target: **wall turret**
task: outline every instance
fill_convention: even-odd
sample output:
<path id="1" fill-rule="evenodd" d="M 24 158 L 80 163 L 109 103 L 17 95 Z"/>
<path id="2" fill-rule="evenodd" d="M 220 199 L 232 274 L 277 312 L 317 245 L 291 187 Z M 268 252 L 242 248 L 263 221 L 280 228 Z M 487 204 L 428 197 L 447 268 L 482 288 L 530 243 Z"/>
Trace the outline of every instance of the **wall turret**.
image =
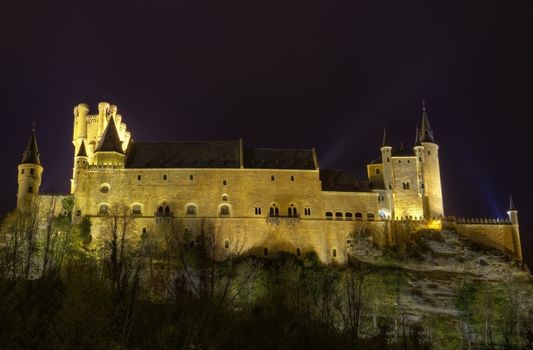
<path id="1" fill-rule="evenodd" d="M 110 113 L 110 104 L 106 102 L 100 102 L 98 105 L 98 118 L 97 116 L 98 124 L 98 136 L 100 137 L 104 131 L 104 130 L 106 126 L 105 124 L 107 120 L 107 117 Z"/>
<path id="2" fill-rule="evenodd" d="M 435 142 L 433 132 L 429 123 L 425 104 L 423 101 L 422 114 L 422 119 L 421 128 L 419 134 L 419 142 L 422 148 L 416 148 L 423 151 L 421 157 L 417 154 L 417 159 L 421 158 L 422 166 L 422 182 L 424 186 L 424 214 L 425 218 L 444 217 L 440 172 L 439 158 L 438 153 L 439 147 Z"/>
<path id="3" fill-rule="evenodd" d="M 509 209 L 507 212 L 509 219 L 511 223 L 512 231 L 512 236 L 514 253 L 519 262 L 523 261 L 521 242 L 519 226 L 518 217 L 518 212 L 515 206 L 511 195 L 510 197 Z"/>
<path id="4" fill-rule="evenodd" d="M 40 155 L 37 144 L 35 129 L 34 127 L 31 137 L 23 154 L 22 162 L 18 166 L 18 180 L 17 203 L 17 208 L 22 211 L 29 210 L 28 206 L 33 202 L 31 201 L 37 197 L 41 183 L 43 168 L 40 161 Z"/>

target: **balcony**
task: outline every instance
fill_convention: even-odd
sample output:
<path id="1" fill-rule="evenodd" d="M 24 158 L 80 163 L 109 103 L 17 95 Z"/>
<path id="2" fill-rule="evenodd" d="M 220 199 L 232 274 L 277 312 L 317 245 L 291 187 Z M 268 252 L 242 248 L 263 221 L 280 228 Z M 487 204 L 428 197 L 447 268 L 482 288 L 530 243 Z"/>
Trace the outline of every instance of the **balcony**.
<path id="1" fill-rule="evenodd" d="M 267 223 L 277 225 L 279 226 L 280 224 L 285 223 L 289 225 L 294 225 L 299 223 L 300 221 L 300 217 L 299 215 L 297 216 L 271 216 L 267 217 Z"/>

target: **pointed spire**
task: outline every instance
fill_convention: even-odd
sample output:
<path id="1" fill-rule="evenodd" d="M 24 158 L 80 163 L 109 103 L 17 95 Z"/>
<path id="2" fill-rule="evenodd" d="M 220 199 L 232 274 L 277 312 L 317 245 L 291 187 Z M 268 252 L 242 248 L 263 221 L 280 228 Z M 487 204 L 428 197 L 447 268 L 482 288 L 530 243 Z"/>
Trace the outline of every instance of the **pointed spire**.
<path id="1" fill-rule="evenodd" d="M 509 211 L 516 211 L 516 210 L 512 197 L 512 195 L 510 195 Z"/>
<path id="2" fill-rule="evenodd" d="M 96 149 L 96 152 L 115 152 L 119 153 L 124 154 L 122 147 L 122 143 L 118 134 L 118 132 L 115 124 L 114 117 L 111 116 L 108 122 L 101 139 Z"/>
<path id="3" fill-rule="evenodd" d="M 22 159 L 21 164 L 32 164 L 41 165 L 40 160 L 40 154 L 38 150 L 36 138 L 35 125 L 35 123 L 33 123 L 32 134 L 25 150 L 23 154 L 23 158 Z"/>
<path id="4" fill-rule="evenodd" d="M 77 157 L 87 157 L 87 154 L 84 140 L 82 138 L 82 140 L 79 151 L 78 152 Z"/>
<path id="5" fill-rule="evenodd" d="M 416 127 L 415 138 L 414 147 L 421 146 L 420 137 L 420 135 L 418 125 Z"/>
<path id="6" fill-rule="evenodd" d="M 386 132 L 386 128 L 383 129 L 383 134 L 382 147 L 386 147 L 391 146 L 388 143 Z"/>
<path id="7" fill-rule="evenodd" d="M 422 121 L 420 133 L 420 142 L 429 142 L 434 143 L 433 130 L 432 130 L 428 120 L 425 101 L 423 99 L 422 104 Z"/>

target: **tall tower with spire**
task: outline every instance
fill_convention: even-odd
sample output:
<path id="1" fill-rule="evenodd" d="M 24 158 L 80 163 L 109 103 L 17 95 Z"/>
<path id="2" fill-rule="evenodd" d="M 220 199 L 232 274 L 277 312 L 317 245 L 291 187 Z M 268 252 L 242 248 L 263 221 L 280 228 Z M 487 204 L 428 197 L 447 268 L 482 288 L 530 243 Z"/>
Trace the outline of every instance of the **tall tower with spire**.
<path id="1" fill-rule="evenodd" d="M 423 100 L 422 107 L 422 119 L 421 126 L 415 148 L 417 158 L 421 163 L 421 176 L 423 180 L 421 184 L 422 190 L 422 194 L 424 205 L 424 217 L 431 218 L 444 216 L 443 202 L 440 173 L 439 158 L 438 152 L 439 147 L 435 142 L 433 132 L 428 119 L 425 102 Z"/>
<path id="2" fill-rule="evenodd" d="M 32 134 L 23 155 L 21 163 L 18 166 L 18 180 L 17 203 L 17 208 L 22 211 L 27 210 L 29 205 L 33 199 L 37 197 L 41 183 L 43 168 L 40 161 L 40 155 L 37 144 L 35 126 L 32 128 Z"/>

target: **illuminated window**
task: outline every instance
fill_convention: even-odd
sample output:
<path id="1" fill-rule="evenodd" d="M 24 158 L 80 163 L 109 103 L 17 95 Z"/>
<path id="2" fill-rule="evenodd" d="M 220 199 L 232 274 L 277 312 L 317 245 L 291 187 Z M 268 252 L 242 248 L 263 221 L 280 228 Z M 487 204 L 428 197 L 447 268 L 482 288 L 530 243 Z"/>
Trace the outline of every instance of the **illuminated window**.
<path id="1" fill-rule="evenodd" d="M 355 219 L 358 220 L 362 220 L 363 216 L 363 214 L 359 212 L 356 212 L 355 215 Z"/>
<path id="2" fill-rule="evenodd" d="M 325 215 L 326 219 L 332 219 L 333 217 L 333 213 L 331 212 L 326 212 Z"/>
<path id="3" fill-rule="evenodd" d="M 261 215 L 261 207 L 255 207 L 255 215 Z"/>
<path id="4" fill-rule="evenodd" d="M 132 214 L 135 215 L 141 215 L 142 213 L 142 206 L 139 204 L 134 204 L 132 207 Z"/>

